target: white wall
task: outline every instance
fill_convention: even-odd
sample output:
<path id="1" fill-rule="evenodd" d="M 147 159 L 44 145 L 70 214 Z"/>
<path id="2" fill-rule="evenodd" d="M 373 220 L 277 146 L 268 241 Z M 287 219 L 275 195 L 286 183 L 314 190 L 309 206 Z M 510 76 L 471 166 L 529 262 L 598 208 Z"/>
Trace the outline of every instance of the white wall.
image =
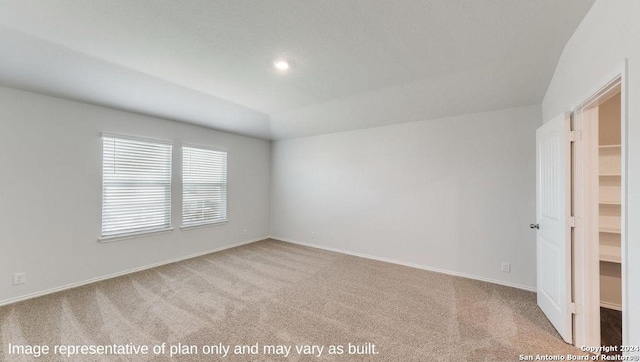
<path id="1" fill-rule="evenodd" d="M 627 271 L 628 297 L 625 306 L 629 318 L 623 344 L 633 346 L 640 346 L 640 280 L 640 213 L 640 165 L 637 160 L 640 159 L 640 125 L 637 118 L 640 114 L 640 38 L 640 0 L 597 0 L 566 46 L 562 55 L 543 103 L 544 120 L 548 120 L 563 111 L 571 110 L 594 93 L 623 65 L 625 58 L 628 59 L 628 90 L 627 107 L 629 124 L 627 129 L 628 153 L 628 252 L 626 262 Z"/>
<path id="2" fill-rule="evenodd" d="M 6 88 L 0 88 L 0 303 L 27 295 L 164 261 L 182 257 L 269 235 L 270 167 L 270 142 L 216 131 L 199 127 Z M 174 149 L 179 148 L 181 142 L 228 148 L 228 224 L 182 231 L 179 227 L 181 205 L 178 168 L 179 162 L 178 154 L 174 151 L 173 224 L 175 229 L 172 233 L 107 243 L 98 243 L 101 230 L 101 132 L 130 135 L 174 141 Z M 12 287 L 13 272 L 27 272 L 27 284 Z M 248 229 L 248 236 L 243 236 L 242 229 Z"/>
<path id="3" fill-rule="evenodd" d="M 273 143 L 272 174 L 271 233 L 273 237 L 356 253 L 474 277 L 526 288 L 535 288 L 535 234 L 527 226 L 535 221 L 535 129 L 541 125 L 541 114 L 539 105 L 499 111 L 280 141 Z M 512 273 L 500 272 L 500 261 L 512 262 Z"/>

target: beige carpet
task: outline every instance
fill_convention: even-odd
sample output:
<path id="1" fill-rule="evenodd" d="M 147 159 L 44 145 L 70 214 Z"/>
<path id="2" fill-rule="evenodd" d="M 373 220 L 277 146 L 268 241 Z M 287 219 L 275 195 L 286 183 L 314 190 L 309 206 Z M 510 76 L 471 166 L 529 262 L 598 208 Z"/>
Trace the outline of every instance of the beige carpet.
<path id="1" fill-rule="evenodd" d="M 339 360 L 430 361 L 516 361 L 520 355 L 580 353 L 576 348 L 564 344 L 536 305 L 535 294 L 521 290 L 270 240 L 260 242 L 34 299 L 0 308 L 0 359 L 15 361 L 32 359 L 9 354 L 8 345 L 48 345 L 52 350 L 38 360 L 169 360 L 169 345 L 197 345 L 197 355 L 177 355 L 174 360 L 276 360 L 299 361 Z M 122 345 L 127 343 L 150 346 L 149 354 L 120 356 L 78 355 L 69 359 L 53 354 L 54 345 Z M 219 344 L 259 346 L 259 355 L 250 355 L 204 356 L 205 348 Z M 323 345 L 324 349 L 320 358 L 298 354 L 294 346 L 305 344 Z M 293 346 L 288 358 L 262 353 L 265 345 Z M 349 355 L 348 343 L 363 346 L 373 343 L 377 354 Z M 343 355 L 329 354 L 329 345 L 345 346 Z M 151 349 L 165 342 L 165 354 L 154 355 Z M 360 351 L 370 353 L 370 348 Z"/>

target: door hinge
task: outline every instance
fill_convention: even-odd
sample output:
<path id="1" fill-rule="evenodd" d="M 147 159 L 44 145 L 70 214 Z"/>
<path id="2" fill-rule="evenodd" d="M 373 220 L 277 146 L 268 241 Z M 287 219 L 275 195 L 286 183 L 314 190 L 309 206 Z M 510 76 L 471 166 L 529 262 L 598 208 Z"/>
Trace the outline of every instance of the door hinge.
<path id="1" fill-rule="evenodd" d="M 581 312 L 580 308 L 577 307 L 579 306 L 575 303 L 573 302 L 568 304 L 568 312 L 572 314 L 580 314 Z"/>
<path id="2" fill-rule="evenodd" d="M 572 216 L 567 218 L 567 226 L 573 228 L 577 227 L 576 226 L 576 218 Z"/>
<path id="3" fill-rule="evenodd" d="M 581 141 L 582 137 L 581 136 L 581 131 L 569 131 L 568 138 L 569 142 L 574 142 Z"/>

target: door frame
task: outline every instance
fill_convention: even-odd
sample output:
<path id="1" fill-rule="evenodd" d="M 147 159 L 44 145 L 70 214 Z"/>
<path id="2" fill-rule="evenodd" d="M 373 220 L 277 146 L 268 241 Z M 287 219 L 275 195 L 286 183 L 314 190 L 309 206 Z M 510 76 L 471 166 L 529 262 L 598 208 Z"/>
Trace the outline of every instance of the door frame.
<path id="1" fill-rule="evenodd" d="M 574 321 L 574 342 L 576 346 L 599 346 L 601 342 L 600 333 L 599 245 L 598 210 L 584 207 L 596 203 L 599 192 L 597 170 L 586 166 L 598 159 L 598 128 L 597 119 L 587 109 L 605 100 L 619 89 L 621 93 L 621 195 L 621 253 L 623 346 L 625 345 L 628 334 L 629 325 L 627 309 L 628 304 L 627 257 L 627 231 L 628 149 L 628 67 L 626 59 L 624 64 L 616 69 L 589 94 L 582 103 L 573 108 L 572 117 L 572 129 L 582 132 L 582 142 L 575 142 L 572 146 L 572 206 L 576 224 L 573 235 L 573 294 L 577 309 Z M 594 284 L 592 280 L 599 280 Z"/>

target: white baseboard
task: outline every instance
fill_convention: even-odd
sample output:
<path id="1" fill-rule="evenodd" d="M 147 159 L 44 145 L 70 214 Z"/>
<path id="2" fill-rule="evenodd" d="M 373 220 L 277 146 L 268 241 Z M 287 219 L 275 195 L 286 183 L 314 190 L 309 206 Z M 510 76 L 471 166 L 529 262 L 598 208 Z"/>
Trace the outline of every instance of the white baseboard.
<path id="1" fill-rule="evenodd" d="M 600 306 L 604 308 L 610 309 L 618 311 L 622 311 L 622 306 L 617 304 L 610 303 L 601 301 Z"/>
<path id="2" fill-rule="evenodd" d="M 325 250 L 331 251 L 344 254 L 375 260 L 401 265 L 424 270 L 455 276 L 492 283 L 524 290 L 533 292 L 537 292 L 537 288 L 498 280 L 468 274 L 417 264 L 400 261 L 392 259 L 368 255 L 335 248 L 325 247 L 276 236 L 272 236 L 269 238 L 276 240 L 299 245 Z"/>
<path id="3" fill-rule="evenodd" d="M 94 278 L 49 289 L 43 291 L 32 293 L 14 298 L 0 301 L 0 306 L 6 305 L 34 298 L 58 292 L 105 280 L 133 273 L 154 268 L 160 266 L 177 262 L 201 256 L 252 243 L 270 238 L 268 235 L 257 239 L 248 240 L 201 252 L 185 256 L 167 260 L 139 267 Z"/>

